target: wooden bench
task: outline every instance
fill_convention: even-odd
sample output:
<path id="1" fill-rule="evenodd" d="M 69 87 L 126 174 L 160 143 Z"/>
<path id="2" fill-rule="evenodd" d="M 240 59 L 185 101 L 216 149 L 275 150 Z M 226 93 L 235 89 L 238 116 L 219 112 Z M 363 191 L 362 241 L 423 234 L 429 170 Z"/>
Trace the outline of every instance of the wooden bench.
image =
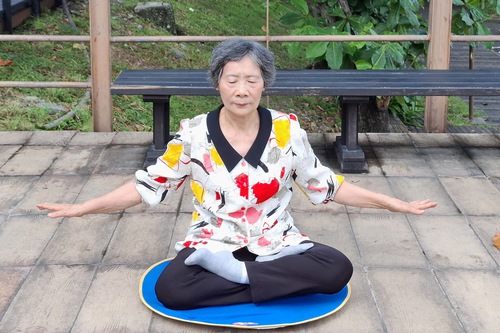
<path id="1" fill-rule="evenodd" d="M 461 96 L 500 95 L 500 70 L 381 70 L 377 71 L 343 70 L 279 70 L 277 75 L 275 84 L 264 91 L 265 95 L 283 95 L 337 96 L 341 96 L 342 114 L 341 134 L 337 139 L 333 148 L 343 173 L 361 173 L 367 171 L 365 156 L 358 142 L 358 114 L 359 106 L 369 102 L 370 96 Z M 163 153 L 170 138 L 170 97 L 177 95 L 219 95 L 209 83 L 206 70 L 125 70 L 120 73 L 112 84 L 111 93 L 115 95 L 142 95 L 144 102 L 153 102 L 153 143 L 145 162 L 145 166 L 151 164 Z M 216 106 L 209 105 L 207 111 Z"/>
<path id="2" fill-rule="evenodd" d="M 0 0 L 0 33 L 5 32 L 11 34 L 13 33 L 13 28 L 19 25 L 31 15 L 40 16 L 42 8 L 51 8 L 62 5 L 61 0 Z"/>

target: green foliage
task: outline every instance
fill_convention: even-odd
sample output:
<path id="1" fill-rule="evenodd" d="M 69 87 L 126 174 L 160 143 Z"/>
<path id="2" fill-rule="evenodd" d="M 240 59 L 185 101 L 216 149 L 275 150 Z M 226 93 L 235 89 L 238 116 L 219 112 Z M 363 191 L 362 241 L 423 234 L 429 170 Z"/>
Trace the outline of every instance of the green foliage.
<path id="1" fill-rule="evenodd" d="M 426 21 L 422 19 L 420 13 L 425 3 L 420 0 L 277 0 L 273 4 L 273 9 L 281 13 L 280 23 L 292 28 L 290 35 L 411 35 L 425 35 L 428 29 Z M 305 56 L 316 67 L 325 67 L 333 69 L 352 69 L 367 70 L 411 68 L 423 68 L 424 64 L 426 45 L 421 42 L 313 42 L 306 43 L 286 43 L 290 56 L 297 56 L 305 47 Z M 486 11 L 494 8 L 500 15 L 500 0 L 453 0 L 454 8 L 452 31 L 458 34 L 474 34 L 483 35 L 491 33 L 483 23 L 489 16 Z M 412 125 L 424 110 L 422 98 L 410 97 L 393 97 L 388 109 L 406 122 Z M 490 48 L 492 43 L 487 44 Z"/>
<path id="2" fill-rule="evenodd" d="M 417 13 L 424 1 L 404 0 L 377 0 L 367 1 L 355 0 L 349 1 L 349 12 L 343 10 L 339 1 L 331 0 L 316 0 L 307 2 L 307 0 L 273 1 L 273 9 L 284 12 L 280 20 L 282 24 L 292 27 L 291 35 L 355 35 L 424 34 L 427 28 Z M 325 60 L 329 68 L 336 69 L 354 68 L 361 69 L 401 68 L 418 66 L 418 60 L 424 53 L 423 43 L 348 42 L 310 42 L 306 48 L 306 57 L 316 64 Z M 300 43 L 286 43 L 291 56 L 297 55 L 301 47 Z M 282 9 L 287 7 L 288 11 Z"/>
<path id="3" fill-rule="evenodd" d="M 0 66 L 0 79 L 7 81 L 87 81 L 90 76 L 89 43 L 55 42 L 1 42 L 0 47 L 0 59 L 12 61 L 12 66 Z M 266 6 L 264 0 L 248 2 L 243 8 L 241 2 L 229 0 L 200 1 L 196 0 L 171 0 L 179 30 L 188 35 L 238 35 L 242 36 L 265 35 Z M 215 43 L 129 43 L 112 44 L 112 74 L 114 78 L 122 69 L 162 68 L 207 68 L 211 53 Z M 43 101 L 61 106 L 68 112 L 74 109 L 86 93 L 83 89 L 44 89 L 0 89 L 0 130 L 35 130 L 63 116 L 64 112 L 57 112 L 24 102 L 27 95 Z M 61 9 L 43 10 L 41 17 L 29 19 L 15 29 L 14 34 L 37 35 L 89 35 L 88 0 L 78 1 L 69 1 L 72 16 L 77 28 L 71 27 Z M 169 34 L 166 30 L 135 14 L 134 9 L 138 0 L 111 1 L 111 23 L 113 36 L 160 36 Z M 143 103 L 141 96 L 113 96 L 113 128 L 118 131 L 152 131 L 151 103 Z M 217 97 L 191 96 L 174 96 L 171 101 L 171 129 L 176 130 L 180 120 L 215 108 L 220 102 Z M 55 129 L 78 130 L 87 131 L 92 129 L 91 101 L 78 110 L 76 117 L 66 119 Z M 286 47 L 274 42 L 270 47 L 275 54 L 278 68 L 303 68 L 308 64 L 302 55 L 290 60 Z M 309 107 L 310 100 L 297 99 L 280 102 L 279 106 L 269 106 L 289 112 L 292 108 L 299 116 Z M 271 16 L 270 31 L 274 34 L 286 34 L 286 29 Z M 332 115 L 337 113 L 337 105 L 332 102 L 328 110 Z M 304 128 L 309 129 L 306 122 Z"/>
<path id="4" fill-rule="evenodd" d="M 455 8 L 452 19 L 452 33 L 467 35 L 488 35 L 492 33 L 484 24 L 490 17 L 487 11 L 491 12 L 493 7 L 495 7 L 496 13 L 500 15 L 500 0 L 453 0 L 453 4 Z M 493 42 L 486 42 L 482 44 L 490 50 L 493 46 Z M 471 43 L 473 46 L 477 43 Z"/>

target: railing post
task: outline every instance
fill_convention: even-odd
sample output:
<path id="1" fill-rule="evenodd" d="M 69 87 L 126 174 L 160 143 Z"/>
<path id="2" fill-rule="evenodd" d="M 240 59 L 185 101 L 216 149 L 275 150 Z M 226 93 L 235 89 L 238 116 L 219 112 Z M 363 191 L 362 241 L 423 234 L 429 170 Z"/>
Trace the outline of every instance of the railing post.
<path id="1" fill-rule="evenodd" d="M 451 20 L 452 18 L 452 0 L 431 0 L 429 11 L 429 34 L 430 38 L 428 51 L 427 66 L 428 69 L 449 69 L 450 59 Z M 448 102 L 448 97 L 444 96 L 426 96 L 425 117 L 424 123 L 426 131 L 432 133 L 436 132 L 440 133 L 444 133 L 446 129 Z"/>
<path id="2" fill-rule="evenodd" d="M 90 31 L 91 68 L 92 86 L 92 107 L 94 131 L 99 132 L 112 132 L 112 102 L 110 89 L 111 87 L 111 49 L 110 40 L 111 36 L 110 13 L 110 0 L 89 0 Z"/>

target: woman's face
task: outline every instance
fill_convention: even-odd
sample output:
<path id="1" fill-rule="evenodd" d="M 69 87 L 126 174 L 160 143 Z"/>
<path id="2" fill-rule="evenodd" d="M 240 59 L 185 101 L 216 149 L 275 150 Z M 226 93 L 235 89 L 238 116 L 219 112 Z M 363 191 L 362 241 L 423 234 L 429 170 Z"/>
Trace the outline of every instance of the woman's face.
<path id="1" fill-rule="evenodd" d="M 224 66 L 218 88 L 225 110 L 235 116 L 245 117 L 256 110 L 260 102 L 261 96 L 264 89 L 264 82 L 260 68 L 248 55 L 239 61 L 233 61 L 229 62 Z"/>

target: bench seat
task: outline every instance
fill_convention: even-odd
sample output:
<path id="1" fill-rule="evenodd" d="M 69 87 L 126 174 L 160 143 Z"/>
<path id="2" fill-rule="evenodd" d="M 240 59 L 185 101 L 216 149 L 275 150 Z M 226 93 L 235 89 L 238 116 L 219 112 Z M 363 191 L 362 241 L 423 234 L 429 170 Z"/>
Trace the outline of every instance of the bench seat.
<path id="1" fill-rule="evenodd" d="M 500 70 L 371 70 L 367 71 L 355 70 L 278 70 L 274 85 L 265 89 L 264 95 L 277 96 L 341 96 L 342 120 L 341 133 L 333 147 L 336 156 L 340 164 L 341 172 L 350 173 L 360 173 L 368 171 L 364 154 L 358 143 L 358 115 L 359 106 L 369 101 L 370 96 L 475 96 L 500 95 Z M 171 96 L 180 95 L 219 95 L 209 82 L 206 70 L 174 69 L 162 70 L 123 70 L 112 83 L 111 93 L 115 95 L 142 95 L 144 101 L 153 103 L 153 128 L 154 136 L 153 143 L 144 165 L 150 165 L 163 153 L 170 136 L 170 124 L 169 120 L 170 106 L 169 101 Z"/>

